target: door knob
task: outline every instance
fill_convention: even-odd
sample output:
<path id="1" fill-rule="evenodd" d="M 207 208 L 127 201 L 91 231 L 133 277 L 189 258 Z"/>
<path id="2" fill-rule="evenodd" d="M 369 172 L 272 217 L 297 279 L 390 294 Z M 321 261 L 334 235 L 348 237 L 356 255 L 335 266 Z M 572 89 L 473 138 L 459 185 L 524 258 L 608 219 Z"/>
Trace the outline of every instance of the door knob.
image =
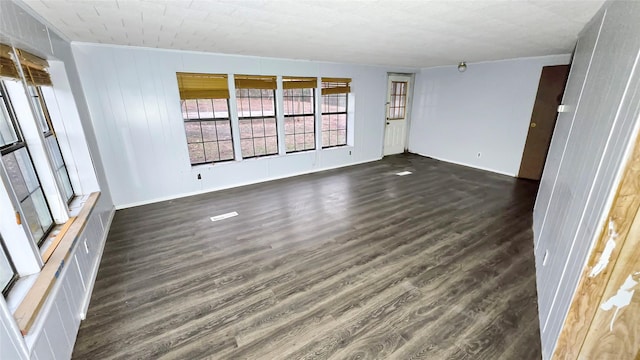
<path id="1" fill-rule="evenodd" d="M 534 128 L 538 125 L 536 123 L 532 122 L 530 125 L 531 128 Z"/>

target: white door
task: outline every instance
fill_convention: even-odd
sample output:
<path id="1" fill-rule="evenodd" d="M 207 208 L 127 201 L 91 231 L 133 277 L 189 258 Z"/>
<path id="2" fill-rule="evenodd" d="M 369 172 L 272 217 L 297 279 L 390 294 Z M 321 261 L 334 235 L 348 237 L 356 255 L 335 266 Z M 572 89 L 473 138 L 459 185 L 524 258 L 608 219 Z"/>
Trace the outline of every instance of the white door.
<path id="1" fill-rule="evenodd" d="M 410 85 L 411 77 L 404 75 L 389 75 L 388 80 L 388 86 L 386 118 L 384 145 L 383 155 L 388 155 L 401 153 L 405 151 L 406 134 L 407 124 L 407 109 L 410 97 Z"/>

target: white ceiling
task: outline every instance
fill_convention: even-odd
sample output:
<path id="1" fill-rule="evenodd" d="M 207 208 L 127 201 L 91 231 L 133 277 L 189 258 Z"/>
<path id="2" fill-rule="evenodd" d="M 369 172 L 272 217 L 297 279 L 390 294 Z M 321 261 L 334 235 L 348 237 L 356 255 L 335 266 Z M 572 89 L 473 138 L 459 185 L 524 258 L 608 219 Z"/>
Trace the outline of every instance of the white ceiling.
<path id="1" fill-rule="evenodd" d="M 69 0 L 22 0 L 72 41 L 90 42 L 285 58 L 417 67 L 451 65 L 463 60 L 473 62 L 521 57 L 568 53 L 572 51 L 579 32 L 603 4 L 604 0 L 509 1 L 487 0 L 464 1 L 390 0 L 369 1 L 323 0 L 222 0 L 215 1 L 183 0 L 107 0 L 91 1 Z"/>

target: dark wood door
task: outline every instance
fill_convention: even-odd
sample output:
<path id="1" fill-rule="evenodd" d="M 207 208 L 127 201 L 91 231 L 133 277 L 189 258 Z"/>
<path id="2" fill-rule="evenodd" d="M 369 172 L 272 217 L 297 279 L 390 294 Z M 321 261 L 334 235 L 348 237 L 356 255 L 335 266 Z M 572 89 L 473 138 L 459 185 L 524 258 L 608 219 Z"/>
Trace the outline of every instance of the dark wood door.
<path id="1" fill-rule="evenodd" d="M 557 109 L 561 102 L 569 71 L 569 65 L 561 65 L 557 66 L 549 66 L 543 67 L 536 98 L 533 110 L 518 177 L 535 180 L 540 180 L 546 159 L 557 117 Z"/>

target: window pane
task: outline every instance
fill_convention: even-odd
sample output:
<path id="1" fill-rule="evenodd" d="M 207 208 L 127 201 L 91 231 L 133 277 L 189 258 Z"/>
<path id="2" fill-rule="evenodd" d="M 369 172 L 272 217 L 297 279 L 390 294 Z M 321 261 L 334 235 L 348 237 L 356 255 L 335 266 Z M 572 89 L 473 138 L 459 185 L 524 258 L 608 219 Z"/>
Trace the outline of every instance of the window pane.
<path id="1" fill-rule="evenodd" d="M 200 99 L 196 100 L 198 108 L 199 118 L 201 119 L 212 118 L 214 117 L 213 108 L 213 104 L 211 99 Z"/>
<path id="2" fill-rule="evenodd" d="M 63 166 L 57 170 L 57 174 L 63 186 L 64 194 L 65 192 L 66 200 L 69 201 L 74 195 L 73 190 L 71 185 L 68 173 L 66 166 Z"/>
<path id="3" fill-rule="evenodd" d="M 253 148 L 253 139 L 242 139 L 241 142 L 241 146 L 242 156 L 245 157 L 250 157 L 255 156 L 255 154 Z"/>
<path id="4" fill-rule="evenodd" d="M 28 197 L 20 203 L 22 211 L 22 214 L 26 221 L 33 236 L 36 240 L 41 239 L 44 235 L 44 231 L 40 223 L 38 213 L 34 204 L 31 197 Z"/>
<path id="5" fill-rule="evenodd" d="M 52 160 L 56 169 L 62 167 L 60 166 L 64 166 L 64 163 L 58 143 L 56 139 L 53 135 L 50 135 L 46 137 L 45 141 L 49 150 L 52 155 Z"/>
<path id="6" fill-rule="evenodd" d="M 73 196 L 73 190 L 71 186 L 69 175 L 62 156 L 56 137 L 52 134 L 51 134 L 45 138 L 46 145 L 49 151 L 52 155 L 52 159 L 55 170 L 56 176 L 63 188 L 64 195 L 66 200 L 69 201 Z"/>
<path id="7" fill-rule="evenodd" d="M 323 103 L 322 128 L 322 146 L 324 147 L 339 146 L 346 145 L 347 125 L 347 104 L 348 94 L 337 94 L 323 95 L 322 98 Z M 392 89 L 395 89 L 395 85 L 392 83 Z M 391 103 L 390 107 L 394 105 Z"/>
<path id="8" fill-rule="evenodd" d="M 34 105 L 36 111 L 35 112 L 35 116 L 38 122 L 39 122 L 43 132 L 45 133 L 49 131 L 50 130 L 47 122 L 45 117 L 44 110 L 40 101 L 40 98 L 36 95 L 32 95 L 32 102 Z"/>
<path id="9" fill-rule="evenodd" d="M 277 130 L 276 119 L 274 118 L 269 118 L 264 120 L 265 132 L 265 136 L 277 136 Z"/>
<path id="10" fill-rule="evenodd" d="M 241 144 L 242 157 L 247 158 L 278 153 L 277 144 L 277 124 L 275 118 L 275 102 L 273 90 L 250 89 L 239 89 L 235 91 L 238 109 Z M 275 140 L 275 146 L 272 145 Z"/>
<path id="11" fill-rule="evenodd" d="M 4 99 L 0 99 L 0 146 L 11 144 L 17 141 L 18 139 L 14 129 L 10 118 L 5 104 Z"/>
<path id="12" fill-rule="evenodd" d="M 185 119 L 199 119 L 197 103 L 197 101 L 195 100 L 189 99 L 191 100 L 185 100 L 185 105 L 186 115 Z"/>
<path id="13" fill-rule="evenodd" d="M 202 143 L 195 143 L 191 144 L 188 144 L 188 145 L 190 160 L 192 164 L 201 163 L 205 162 L 205 160 L 204 147 Z"/>
<path id="14" fill-rule="evenodd" d="M 201 124 L 202 136 L 203 141 L 207 142 L 208 141 L 217 141 L 217 139 L 216 126 L 214 121 L 203 121 L 199 124 Z"/>
<path id="15" fill-rule="evenodd" d="M 35 207 L 39 222 L 44 230 L 46 230 L 53 224 L 53 220 L 48 208 L 44 195 L 41 188 L 38 188 L 31 196 L 33 202 Z"/>
<path id="16" fill-rule="evenodd" d="M 14 275 L 14 271 L 8 258 L 3 249 L 0 245 L 0 290 L 4 291 L 8 285 L 11 281 Z"/>
<path id="17" fill-rule="evenodd" d="M 203 141 L 200 126 L 200 122 L 186 122 L 184 123 L 187 139 L 187 143 L 194 143 L 201 142 Z"/>
<path id="18" fill-rule="evenodd" d="M 220 160 L 232 160 L 235 158 L 232 143 L 232 141 L 220 141 L 219 143 L 220 155 Z"/>
<path id="19" fill-rule="evenodd" d="M 239 121 L 240 131 L 240 137 L 243 139 L 248 138 L 252 138 L 253 135 L 252 130 L 251 120 L 241 120 Z"/>
<path id="20" fill-rule="evenodd" d="M 23 177 L 19 166 L 15 156 L 16 152 L 12 152 L 1 157 L 9 177 L 9 180 L 15 193 L 19 200 L 23 200 L 25 198 L 29 195 L 29 191 Z"/>
<path id="21" fill-rule="evenodd" d="M 227 140 L 231 141 L 232 140 L 232 136 L 230 120 L 226 120 L 228 121 L 216 121 L 217 132 L 217 136 L 219 141 L 223 140 Z"/>
<path id="22" fill-rule="evenodd" d="M 211 162 L 220 160 L 218 149 L 217 142 L 205 142 L 204 144 L 205 156 L 207 162 Z"/>
<path id="23" fill-rule="evenodd" d="M 295 151 L 295 135 L 291 134 L 292 135 L 285 135 L 285 141 L 286 151 L 288 152 Z"/>

